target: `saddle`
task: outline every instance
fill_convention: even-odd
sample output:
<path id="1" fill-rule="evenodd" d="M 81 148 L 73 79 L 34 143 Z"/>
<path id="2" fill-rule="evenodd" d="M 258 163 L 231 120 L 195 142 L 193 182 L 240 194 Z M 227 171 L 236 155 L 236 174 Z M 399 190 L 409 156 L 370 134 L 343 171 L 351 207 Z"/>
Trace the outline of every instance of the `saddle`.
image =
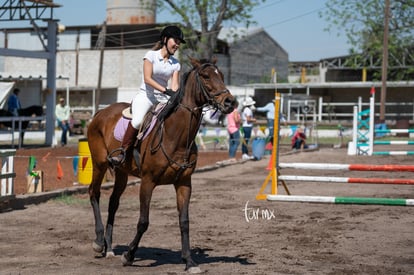
<path id="1" fill-rule="evenodd" d="M 141 141 L 147 137 L 154 127 L 159 115 L 165 107 L 166 103 L 159 103 L 151 108 L 149 112 L 145 116 L 141 124 L 138 132 L 137 141 Z M 131 106 L 129 106 L 123 110 L 121 118 L 118 121 L 114 129 L 114 136 L 118 141 L 122 142 L 124 136 L 129 123 L 132 118 Z"/>
<path id="2" fill-rule="evenodd" d="M 151 107 L 151 108 L 146 114 L 138 130 L 137 139 L 133 147 L 134 148 L 133 152 L 134 158 L 139 167 L 139 163 L 139 148 L 141 143 L 151 132 L 156 124 L 157 120 L 162 122 L 168 116 L 172 113 L 178 105 L 182 95 L 182 92 L 175 92 L 166 103 L 161 102 Z M 132 114 L 131 105 L 130 105 L 122 111 L 122 115 L 116 124 L 114 130 L 114 136 L 118 141 L 122 142 L 125 134 L 128 127 L 128 124 L 132 118 Z M 111 152 L 108 156 L 112 156 L 113 153 L 118 151 L 123 148 L 118 148 Z"/>

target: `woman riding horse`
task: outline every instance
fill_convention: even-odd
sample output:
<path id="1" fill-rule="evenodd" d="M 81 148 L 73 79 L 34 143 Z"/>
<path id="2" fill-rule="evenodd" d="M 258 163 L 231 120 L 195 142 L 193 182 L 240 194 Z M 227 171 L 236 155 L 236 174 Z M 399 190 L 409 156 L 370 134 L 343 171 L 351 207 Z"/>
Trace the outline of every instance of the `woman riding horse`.
<path id="1" fill-rule="evenodd" d="M 161 40 L 154 46 L 152 50 L 148 51 L 144 57 L 143 73 L 142 84 L 131 105 L 132 119 L 128 126 L 120 148 L 120 154 L 109 158 L 113 165 L 118 165 L 123 162 L 125 155 L 125 151 L 135 142 L 139 126 L 148 110 L 155 104 L 162 102 L 166 102 L 170 96 L 172 96 L 179 86 L 179 75 L 181 66 L 177 59 L 172 56 L 178 49 L 181 43 L 186 43 L 181 29 L 175 26 L 167 26 L 161 33 Z M 166 88 L 170 79 L 171 81 L 171 89 Z"/>
<path id="2" fill-rule="evenodd" d="M 89 188 L 90 200 L 94 214 L 96 238 L 92 246 L 96 252 L 104 253 L 108 256 L 113 255 L 112 244 L 112 237 L 115 215 L 119 205 L 119 200 L 127 185 L 128 175 L 133 175 L 141 178 L 140 191 L 140 214 L 135 235 L 122 259 L 123 265 L 132 265 L 140 241 L 142 236 L 149 226 L 149 212 L 151 199 L 154 188 L 159 185 L 173 184 L 176 192 L 182 248 L 182 258 L 190 272 L 201 271 L 191 257 L 189 238 L 189 220 L 188 211 L 191 193 L 191 177 L 196 167 L 197 155 L 197 148 L 194 140 L 197 134 L 203 115 L 203 107 L 210 105 L 224 113 L 230 113 L 233 109 L 234 99 L 224 84 L 223 76 L 215 64 L 215 60 L 208 62 L 190 59 L 193 68 L 184 75 L 179 89 L 165 106 L 166 113 L 162 111 L 155 120 L 151 117 L 155 110 L 151 109 L 143 123 L 153 125 L 152 130 L 141 138 L 139 146 L 135 150 L 139 151 L 140 158 L 138 164 L 130 150 L 126 151 L 125 160 L 121 165 L 114 167 L 115 181 L 113 191 L 109 202 L 107 222 L 105 230 L 102 220 L 99 204 L 101 183 L 110 164 L 107 158 L 107 154 L 120 146 L 120 141 L 114 137 L 114 129 L 121 119 L 123 110 L 130 105 L 126 103 L 116 103 L 96 113 L 88 128 L 88 141 L 90 149 L 93 167 L 92 182 Z"/>

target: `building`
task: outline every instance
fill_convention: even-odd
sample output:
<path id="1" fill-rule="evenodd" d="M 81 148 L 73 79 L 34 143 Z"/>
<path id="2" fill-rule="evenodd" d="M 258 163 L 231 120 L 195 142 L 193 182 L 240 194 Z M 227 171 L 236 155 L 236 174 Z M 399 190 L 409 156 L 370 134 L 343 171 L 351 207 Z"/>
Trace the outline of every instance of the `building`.
<path id="1" fill-rule="evenodd" d="M 289 60 L 287 51 L 281 46 L 262 28 L 249 29 L 241 28 L 224 29 L 219 33 L 219 38 L 228 43 L 229 51 L 227 64 L 229 68 L 228 73 L 228 84 L 237 86 L 254 83 L 270 83 L 276 71 L 278 81 L 286 82 L 288 78 L 288 64 Z"/>
<path id="2" fill-rule="evenodd" d="M 79 26 L 67 26 L 64 32 L 60 32 L 57 37 L 56 70 L 56 97 L 64 96 L 75 111 L 95 113 L 96 109 L 114 102 L 130 102 L 141 83 L 142 67 L 142 58 L 158 39 L 163 26 L 156 24 L 153 1 L 145 1 L 145 7 L 134 1 L 125 1 L 129 4 L 120 11 L 117 6 L 118 1 L 108 0 L 107 25 Z M 274 98 L 275 82 L 284 84 L 277 84 L 277 89 L 288 97 L 309 99 L 309 97 L 322 98 L 326 102 L 357 101 L 358 95 L 367 96 L 366 85 L 378 85 L 378 83 L 360 84 L 359 88 L 353 83 L 344 82 L 334 85 L 344 74 L 345 69 L 338 66 L 343 58 L 324 59 L 317 62 L 300 62 L 289 64 L 288 53 L 261 28 L 247 29 L 223 29 L 219 36 L 216 52 L 218 57 L 218 65 L 224 74 L 226 84 L 234 86 L 243 86 L 241 93 L 246 89 L 253 90 L 259 106 Z M 0 56 L 0 81 L 16 81 L 18 86 L 22 86 L 22 104 L 24 105 L 36 98 L 44 105 L 51 92 L 47 80 L 47 60 L 24 57 Z M 38 33 L 32 27 L 22 29 L 0 29 L 0 42 L 3 48 L 10 48 L 18 50 L 36 51 L 44 49 Z M 410 102 L 413 97 L 413 85 L 392 88 L 387 95 L 387 99 Z M 292 70 L 296 75 L 295 81 L 290 78 Z M 362 72 L 357 71 L 359 78 Z M 43 33 L 48 30 L 40 29 Z M 410 113 L 410 109 L 403 112 Z M 289 80 L 295 83 L 288 84 Z"/>
<path id="3" fill-rule="evenodd" d="M 114 25 L 100 26 L 67 26 L 64 32 L 58 35 L 58 45 L 56 73 L 57 79 L 56 86 L 57 96 L 64 96 L 72 107 L 76 110 L 87 110 L 94 113 L 96 94 L 99 85 L 99 104 L 104 106 L 117 101 L 130 101 L 139 87 L 141 82 L 143 56 L 159 39 L 162 26 L 154 24 Z M 280 78 L 287 78 L 288 54 L 262 29 L 258 29 L 230 42 L 228 54 L 218 53 L 219 66 L 225 75 L 227 84 L 238 86 L 245 84 L 260 82 L 266 77 L 267 82 L 271 79 L 272 70 L 276 70 Z M 46 61 L 28 58 L 0 56 L 0 80 L 24 81 L 25 85 L 37 87 L 39 96 L 45 91 Z M 0 42 L 4 45 L 6 40 L 9 48 L 36 51 L 42 47 L 36 33 L 29 29 L 14 29 L 1 33 Z M 105 32 L 104 46 L 100 45 L 99 37 Z"/>

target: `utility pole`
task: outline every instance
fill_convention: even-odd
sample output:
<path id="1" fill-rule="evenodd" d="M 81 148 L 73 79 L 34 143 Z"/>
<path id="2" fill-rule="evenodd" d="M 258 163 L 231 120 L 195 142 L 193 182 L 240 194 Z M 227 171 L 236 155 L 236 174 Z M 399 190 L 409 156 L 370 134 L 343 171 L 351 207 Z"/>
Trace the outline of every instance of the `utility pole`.
<path id="1" fill-rule="evenodd" d="M 383 45 L 383 49 L 382 72 L 382 83 L 380 101 L 380 122 L 383 123 L 385 122 L 385 107 L 386 97 L 387 81 L 388 59 L 388 45 L 389 29 L 390 7 L 390 0 L 385 0 L 384 17 L 384 22 Z"/>
<path id="2" fill-rule="evenodd" d="M 98 78 L 98 82 L 96 94 L 95 103 L 94 101 L 95 107 L 95 114 L 99 109 L 99 105 L 101 92 L 101 88 L 103 69 L 104 53 L 106 34 L 106 20 L 103 24 L 102 29 L 99 34 L 97 42 L 95 48 L 100 50 L 99 71 Z"/>

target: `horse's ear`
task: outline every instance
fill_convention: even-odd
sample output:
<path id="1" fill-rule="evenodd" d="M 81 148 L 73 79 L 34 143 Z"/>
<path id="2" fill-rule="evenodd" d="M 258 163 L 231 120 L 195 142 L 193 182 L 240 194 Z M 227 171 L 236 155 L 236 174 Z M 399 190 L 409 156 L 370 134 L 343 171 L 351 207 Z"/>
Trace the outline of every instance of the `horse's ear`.
<path id="1" fill-rule="evenodd" d="M 191 57 L 189 57 L 189 59 L 193 67 L 199 67 L 201 64 L 199 60 L 195 58 Z"/>
<path id="2" fill-rule="evenodd" d="M 217 57 L 215 56 L 213 56 L 211 60 L 211 63 L 215 65 L 217 61 Z"/>

